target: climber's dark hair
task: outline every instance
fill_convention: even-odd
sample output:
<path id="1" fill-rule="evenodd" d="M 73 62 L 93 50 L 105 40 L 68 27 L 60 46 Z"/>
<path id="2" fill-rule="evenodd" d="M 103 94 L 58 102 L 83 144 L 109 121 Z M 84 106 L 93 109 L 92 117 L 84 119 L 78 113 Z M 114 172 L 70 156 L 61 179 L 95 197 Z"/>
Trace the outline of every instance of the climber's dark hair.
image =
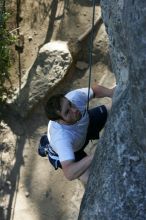
<path id="1" fill-rule="evenodd" d="M 45 106 L 45 109 L 46 115 L 49 120 L 53 120 L 54 121 L 60 119 L 61 119 L 61 117 L 57 112 L 57 111 L 61 111 L 61 101 L 64 97 L 64 94 L 59 94 L 52 96 L 47 102 Z"/>

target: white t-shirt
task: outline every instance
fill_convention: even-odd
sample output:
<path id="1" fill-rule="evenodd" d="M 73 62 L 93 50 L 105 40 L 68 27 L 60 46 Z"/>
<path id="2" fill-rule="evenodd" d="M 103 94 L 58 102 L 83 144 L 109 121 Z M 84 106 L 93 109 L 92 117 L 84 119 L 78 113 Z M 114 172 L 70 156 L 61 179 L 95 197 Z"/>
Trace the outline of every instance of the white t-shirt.
<path id="1" fill-rule="evenodd" d="M 74 153 L 82 148 L 85 142 L 89 122 L 89 118 L 88 114 L 86 110 L 86 106 L 88 97 L 88 88 L 81 88 L 83 89 L 78 89 L 70 92 L 65 95 L 66 98 L 76 105 L 79 110 L 81 111 L 82 115 L 81 119 L 79 121 L 72 125 L 66 125 L 57 123 L 59 122 L 51 121 L 50 119 L 48 126 L 48 138 L 51 146 L 54 150 L 59 156 L 59 160 L 62 161 L 75 159 Z M 93 98 L 93 91 L 94 90 L 90 89 L 90 99 Z"/>

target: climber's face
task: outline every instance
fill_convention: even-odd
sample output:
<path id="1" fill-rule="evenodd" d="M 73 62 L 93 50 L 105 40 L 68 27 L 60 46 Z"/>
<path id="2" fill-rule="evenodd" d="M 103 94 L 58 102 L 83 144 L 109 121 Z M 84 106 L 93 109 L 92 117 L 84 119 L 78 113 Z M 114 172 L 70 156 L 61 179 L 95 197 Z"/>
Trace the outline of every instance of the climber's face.
<path id="1" fill-rule="evenodd" d="M 61 119 L 59 119 L 59 123 L 66 124 L 70 125 L 75 123 L 80 120 L 81 116 L 81 113 L 77 107 L 65 97 L 63 99 L 62 97 L 61 104 L 61 111 L 58 112 L 58 113 L 61 117 Z"/>

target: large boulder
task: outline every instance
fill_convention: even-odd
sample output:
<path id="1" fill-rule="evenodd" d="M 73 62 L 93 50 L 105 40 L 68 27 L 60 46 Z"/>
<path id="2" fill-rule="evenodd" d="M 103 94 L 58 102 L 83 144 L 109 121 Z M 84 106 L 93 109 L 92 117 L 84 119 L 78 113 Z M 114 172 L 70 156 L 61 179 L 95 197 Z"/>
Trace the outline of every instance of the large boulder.
<path id="1" fill-rule="evenodd" d="M 91 173 L 84 197 L 81 205 L 81 209 L 79 219 L 88 220 L 86 219 L 111 220 L 142 220 L 146 219 L 146 160 L 145 156 L 146 148 L 146 34 L 145 30 L 146 18 L 146 0 L 116 0 L 101 0 L 103 18 L 109 38 L 111 60 L 117 82 L 117 86 L 113 100 L 113 107 L 103 135 L 98 145 L 95 155 L 91 170 Z"/>
<path id="2" fill-rule="evenodd" d="M 52 90 L 65 76 L 67 74 L 70 67 L 72 63 L 72 58 L 70 52 L 68 48 L 67 42 L 59 41 L 55 41 L 46 44 L 41 48 L 38 54 L 38 56 L 35 62 L 31 68 L 28 72 L 27 77 L 22 87 L 21 91 L 16 94 L 16 96 L 11 104 L 11 107 L 16 111 L 23 117 L 27 116 L 28 112 L 30 112 L 32 108 L 38 104 L 40 100 L 44 99 L 47 95 L 49 96 Z"/>

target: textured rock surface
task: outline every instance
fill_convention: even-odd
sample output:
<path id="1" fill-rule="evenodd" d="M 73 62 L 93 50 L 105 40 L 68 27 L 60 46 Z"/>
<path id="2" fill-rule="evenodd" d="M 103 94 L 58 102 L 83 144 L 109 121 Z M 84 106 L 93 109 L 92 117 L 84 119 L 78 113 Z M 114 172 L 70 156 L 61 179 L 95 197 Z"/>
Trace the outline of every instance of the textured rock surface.
<path id="1" fill-rule="evenodd" d="M 117 82 L 117 88 L 113 100 L 113 108 L 103 135 L 99 143 L 92 166 L 91 174 L 81 206 L 79 218 L 84 220 L 88 219 L 109 220 L 141 220 L 146 219 L 146 161 L 144 157 L 144 153 L 146 150 L 146 77 L 145 73 L 146 69 L 145 60 L 146 62 L 146 34 L 145 30 L 146 18 L 146 0 L 116 0 L 118 1 L 112 0 L 111 1 L 103 0 L 101 2 L 102 6 L 103 18 L 108 33 L 110 44 L 110 53 L 112 62 L 113 70 L 115 74 Z"/>
<path id="2" fill-rule="evenodd" d="M 59 41 L 55 41 L 45 44 L 40 50 L 38 56 L 34 64 L 30 70 L 25 84 L 22 89 L 18 97 L 12 105 L 15 110 L 22 116 L 26 116 L 31 109 L 50 92 L 64 77 L 67 73 L 69 68 L 70 68 L 72 62 L 72 58 L 67 45 L 67 42 Z"/>

